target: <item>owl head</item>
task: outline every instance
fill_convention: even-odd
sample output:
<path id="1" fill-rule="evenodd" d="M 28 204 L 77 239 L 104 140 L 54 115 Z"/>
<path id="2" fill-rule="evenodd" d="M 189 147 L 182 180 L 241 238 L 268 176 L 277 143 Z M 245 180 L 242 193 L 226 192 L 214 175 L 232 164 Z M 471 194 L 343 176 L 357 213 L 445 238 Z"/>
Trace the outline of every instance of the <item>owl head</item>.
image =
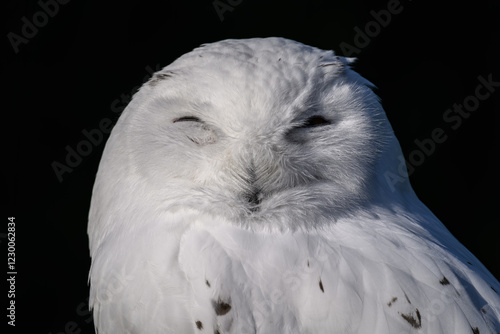
<path id="1" fill-rule="evenodd" d="M 306 228 L 332 222 L 338 217 L 349 214 L 353 209 L 374 204 L 389 197 L 398 197 L 411 190 L 407 181 L 399 183 L 396 189 L 388 186 L 384 173 L 396 171 L 401 152 L 390 125 L 370 83 L 350 68 L 351 59 L 283 38 L 257 38 L 242 40 L 228 40 L 204 45 L 181 57 L 155 74 L 135 95 L 116 125 L 106 146 L 95 184 L 92 215 L 99 221 L 108 211 L 134 218 L 141 214 L 160 215 L 178 210 L 188 210 L 220 217 L 225 221 L 255 228 Z"/>

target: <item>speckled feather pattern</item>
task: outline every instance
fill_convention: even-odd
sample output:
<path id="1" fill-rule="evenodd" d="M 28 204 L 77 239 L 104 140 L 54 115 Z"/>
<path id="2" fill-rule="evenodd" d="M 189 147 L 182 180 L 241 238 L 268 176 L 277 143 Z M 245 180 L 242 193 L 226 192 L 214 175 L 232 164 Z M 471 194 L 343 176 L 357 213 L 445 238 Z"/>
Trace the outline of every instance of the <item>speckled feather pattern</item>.
<path id="1" fill-rule="evenodd" d="M 282 38 L 255 38 L 206 44 L 181 57 L 154 75 L 135 95 L 115 126 L 104 151 L 94 186 L 88 229 L 92 262 L 90 273 L 90 300 L 98 333 L 266 334 L 379 333 L 500 333 L 500 284 L 466 248 L 460 244 L 414 194 L 407 177 L 399 168 L 401 150 L 372 86 L 349 67 L 353 60 Z"/>

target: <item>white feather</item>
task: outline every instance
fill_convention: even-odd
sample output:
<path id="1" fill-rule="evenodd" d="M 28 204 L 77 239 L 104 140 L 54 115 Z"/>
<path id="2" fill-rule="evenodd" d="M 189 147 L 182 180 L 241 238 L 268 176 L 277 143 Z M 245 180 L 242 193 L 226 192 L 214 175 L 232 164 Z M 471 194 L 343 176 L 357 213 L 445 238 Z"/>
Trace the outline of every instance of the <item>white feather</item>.
<path id="1" fill-rule="evenodd" d="M 105 148 L 94 187 L 89 220 L 90 249 L 92 258 L 90 300 L 98 333 L 396 333 L 500 333 L 500 283 L 446 229 L 416 197 L 405 174 L 398 170 L 401 150 L 371 84 L 349 68 L 350 59 L 282 38 L 231 40 L 205 45 L 183 56 L 153 76 L 135 96 L 118 121 Z M 387 175 L 398 175 L 398 183 L 388 182 Z"/>

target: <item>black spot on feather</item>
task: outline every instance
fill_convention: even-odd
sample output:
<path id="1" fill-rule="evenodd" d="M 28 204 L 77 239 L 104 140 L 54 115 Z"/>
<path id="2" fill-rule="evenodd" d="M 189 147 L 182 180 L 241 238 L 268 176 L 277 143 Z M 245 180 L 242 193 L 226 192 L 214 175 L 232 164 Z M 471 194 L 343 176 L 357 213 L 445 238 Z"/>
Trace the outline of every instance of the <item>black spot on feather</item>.
<path id="1" fill-rule="evenodd" d="M 398 298 L 397 297 L 393 297 L 387 304 L 390 308 L 391 307 L 393 303 L 397 301 Z"/>
<path id="2" fill-rule="evenodd" d="M 211 285 L 209 281 L 207 280 L 205 280 L 206 285 L 209 287 L 211 287 Z"/>
<path id="3" fill-rule="evenodd" d="M 198 329 L 201 330 L 203 329 L 203 325 L 201 321 L 196 321 L 195 323 Z"/>
<path id="4" fill-rule="evenodd" d="M 324 293 L 324 289 L 321 279 L 319 281 L 319 286 L 320 290 Z"/>
<path id="5" fill-rule="evenodd" d="M 490 286 L 490 287 L 494 292 L 498 294 L 498 291 L 494 288 L 492 287 L 494 286 Z"/>
<path id="6" fill-rule="evenodd" d="M 442 285 L 446 285 L 450 284 L 450 283 L 446 277 L 444 275 L 443 278 L 438 282 Z"/>
<path id="7" fill-rule="evenodd" d="M 418 309 L 417 308 L 415 312 L 417 318 L 412 314 L 401 314 L 402 318 L 406 320 L 412 327 L 417 329 L 420 328 L 421 328 L 421 317 L 420 313 Z"/>
<path id="8" fill-rule="evenodd" d="M 473 333 L 474 334 L 480 334 L 480 332 L 478 328 L 479 327 L 475 327 L 473 328 L 471 327 Z"/>
<path id="9" fill-rule="evenodd" d="M 212 300 L 212 305 L 215 311 L 217 316 L 222 316 L 228 313 L 231 309 L 231 305 L 225 302 L 224 302 L 219 298 L 217 302 L 214 300 Z"/>
<path id="10" fill-rule="evenodd" d="M 150 79 L 148 84 L 151 86 L 154 86 L 161 81 L 171 77 L 173 76 L 173 72 L 171 71 L 166 71 L 168 72 L 160 73 L 155 73 L 151 79 Z"/>

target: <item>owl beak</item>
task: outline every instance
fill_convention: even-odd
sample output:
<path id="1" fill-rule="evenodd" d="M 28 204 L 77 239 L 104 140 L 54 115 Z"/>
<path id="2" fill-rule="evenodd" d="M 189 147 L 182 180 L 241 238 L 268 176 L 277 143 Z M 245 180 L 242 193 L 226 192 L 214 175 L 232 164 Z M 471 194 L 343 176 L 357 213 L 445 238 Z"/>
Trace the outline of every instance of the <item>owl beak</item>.
<path id="1" fill-rule="evenodd" d="M 263 197 L 262 191 L 256 184 L 257 178 L 254 165 L 252 161 L 249 168 L 247 174 L 248 176 L 246 180 L 248 185 L 248 189 L 243 193 L 243 199 L 248 203 L 248 207 L 249 211 L 254 212 L 258 212 L 260 209 L 260 205 L 262 201 Z"/>
<path id="2" fill-rule="evenodd" d="M 262 193 L 257 189 L 253 189 L 255 190 L 249 192 L 244 195 L 244 197 L 247 201 L 249 203 L 249 207 L 248 207 L 251 212 L 257 212 L 260 210 L 260 206 L 262 199 Z"/>

